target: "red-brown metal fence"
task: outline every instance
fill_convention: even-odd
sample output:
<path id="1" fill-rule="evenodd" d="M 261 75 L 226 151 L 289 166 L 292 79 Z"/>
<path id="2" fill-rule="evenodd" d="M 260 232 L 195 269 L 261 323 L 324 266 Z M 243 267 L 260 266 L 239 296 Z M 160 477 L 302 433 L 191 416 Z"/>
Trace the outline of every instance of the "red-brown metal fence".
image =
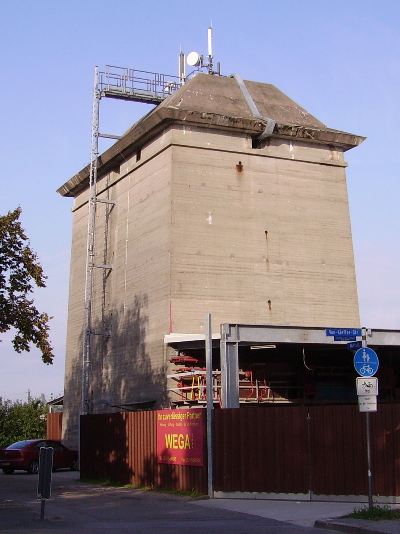
<path id="1" fill-rule="evenodd" d="M 123 483 L 129 483 L 139 487 L 143 486 L 184 491 L 195 491 L 206 494 L 207 482 L 207 467 L 157 464 L 156 437 L 156 422 L 157 412 L 145 411 L 125 413 L 90 415 L 81 417 L 81 478 L 102 479 Z"/>
<path id="2" fill-rule="evenodd" d="M 215 411 L 215 490 L 225 492 L 242 491 L 276 493 L 309 493 L 315 495 L 368 495 L 365 417 L 355 405 L 326 406 L 296 406 L 250 407 L 233 410 Z M 371 413 L 373 491 L 375 495 L 390 496 L 400 495 L 400 404 L 380 404 L 377 413 Z"/>
<path id="3" fill-rule="evenodd" d="M 61 440 L 62 434 L 62 413 L 47 413 L 47 430 L 46 434 L 48 439 Z"/>
<path id="4" fill-rule="evenodd" d="M 307 434 L 304 422 L 304 407 L 283 407 L 275 408 L 249 408 L 215 410 L 215 490 L 229 492 L 236 491 L 300 493 L 307 491 L 308 484 L 307 475 Z"/>
<path id="5" fill-rule="evenodd" d="M 214 485 L 215 491 L 232 492 L 299 493 L 316 495 L 368 495 L 367 478 L 365 415 L 359 413 L 357 405 L 319 406 L 286 406 L 282 405 L 219 410 L 214 411 Z M 156 439 L 156 412 L 143 412 L 85 416 L 81 418 L 81 476 L 85 478 L 101 479 L 143 486 L 207 493 L 207 467 L 176 466 L 157 463 Z M 400 496 L 400 404 L 380 404 L 377 413 L 371 413 L 373 492 L 382 496 Z"/>

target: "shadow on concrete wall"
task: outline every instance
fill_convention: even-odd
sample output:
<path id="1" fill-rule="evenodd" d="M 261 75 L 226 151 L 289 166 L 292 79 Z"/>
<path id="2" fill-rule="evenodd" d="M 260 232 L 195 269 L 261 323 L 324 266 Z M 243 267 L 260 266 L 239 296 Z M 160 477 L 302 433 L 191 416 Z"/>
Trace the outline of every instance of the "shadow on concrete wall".
<path id="1" fill-rule="evenodd" d="M 90 404 L 92 413 L 100 413 L 155 408 L 166 405 L 167 399 L 167 383 L 165 362 L 158 366 L 152 364 L 152 357 L 162 363 L 163 342 L 161 338 L 154 350 L 162 354 L 149 354 L 151 349 L 147 338 L 148 318 L 148 302 L 147 295 L 135 296 L 132 306 L 125 309 L 113 310 L 92 323 L 90 379 Z M 81 401 L 81 385 L 82 353 L 84 330 L 79 335 L 77 361 L 65 382 L 64 415 L 64 439 L 67 444 L 77 444 L 78 436 L 78 419 Z"/>

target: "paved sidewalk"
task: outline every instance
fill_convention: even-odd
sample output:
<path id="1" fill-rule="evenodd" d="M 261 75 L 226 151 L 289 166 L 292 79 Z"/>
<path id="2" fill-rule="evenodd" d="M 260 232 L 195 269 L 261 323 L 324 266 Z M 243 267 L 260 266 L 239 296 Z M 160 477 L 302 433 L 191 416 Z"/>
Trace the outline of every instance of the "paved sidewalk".
<path id="1" fill-rule="evenodd" d="M 128 488 L 105 487 L 79 482 L 77 473 L 54 473 L 52 497 L 46 506 L 45 521 L 39 519 L 40 505 L 36 498 L 37 477 L 20 473 L 9 476 L 0 474 L 0 532 L 39 533 L 56 530 L 57 534 L 104 533 L 116 531 L 120 534 L 181 534 L 298 534 L 320 534 L 339 532 L 366 534 L 400 534 L 400 521 L 367 521 L 341 518 L 360 505 L 353 503 L 235 499 L 195 500 L 191 498 L 153 492 L 145 492 Z"/>
<path id="2" fill-rule="evenodd" d="M 330 502 L 283 500 L 222 499 L 197 501 L 196 504 L 203 507 L 224 509 L 283 521 L 289 524 L 307 527 L 315 526 L 320 529 L 327 529 L 338 532 L 365 534 L 400 534 L 400 521 L 373 521 L 345 518 L 343 517 L 363 505 L 359 503 L 339 502 Z M 399 504 L 394 507 L 399 508 Z"/>
<path id="3" fill-rule="evenodd" d="M 196 502 L 197 505 L 240 512 L 267 518 L 270 518 L 291 523 L 291 524 L 310 527 L 314 526 L 316 520 L 339 517 L 346 515 L 354 511 L 356 505 L 352 503 L 304 501 L 284 500 L 222 499 L 217 499 Z"/>
<path id="4" fill-rule="evenodd" d="M 333 530 L 339 532 L 344 532 L 350 534 L 352 533 L 357 534 L 400 534 L 400 521 L 390 521 L 384 520 L 376 521 L 345 518 L 340 519 L 322 520 L 316 521 L 315 526 L 319 528 Z"/>
<path id="5" fill-rule="evenodd" d="M 326 530 L 300 526 L 269 518 L 234 511 L 196 506 L 193 498 L 154 492 L 146 492 L 129 488 L 104 487 L 93 484 L 86 484 L 77 480 L 77 473 L 54 473 L 52 495 L 46 506 L 44 522 L 39 519 L 40 505 L 36 498 L 37 476 L 16 473 L 9 476 L 0 474 L 0 532 L 37 533 L 55 531 L 59 534 L 83 533 L 106 534 L 113 532 L 120 534 L 286 534 L 325 534 Z"/>

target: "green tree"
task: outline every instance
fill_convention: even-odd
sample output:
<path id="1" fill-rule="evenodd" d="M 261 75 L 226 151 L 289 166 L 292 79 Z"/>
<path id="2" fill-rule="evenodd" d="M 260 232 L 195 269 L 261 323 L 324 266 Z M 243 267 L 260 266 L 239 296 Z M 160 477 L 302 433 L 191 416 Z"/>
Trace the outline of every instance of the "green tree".
<path id="1" fill-rule="evenodd" d="M 50 317 L 45 313 L 40 313 L 35 306 L 31 296 L 35 283 L 36 287 L 45 287 L 46 278 L 36 255 L 30 247 L 29 241 L 19 220 L 22 208 L 18 208 L 4 216 L 0 216 L 0 335 L 12 328 L 16 331 L 12 341 L 15 352 L 29 351 L 31 343 L 41 351 L 43 363 L 51 364 L 53 360 L 53 352 L 49 339 L 49 324 Z"/>
<path id="2" fill-rule="evenodd" d="M 0 448 L 5 447 L 16 441 L 27 439 L 41 438 L 45 438 L 46 434 L 46 415 L 48 411 L 48 407 L 44 401 L 40 399 L 30 399 L 26 402 L 17 401 L 12 403 L 10 400 L 3 401 L 0 396 Z"/>

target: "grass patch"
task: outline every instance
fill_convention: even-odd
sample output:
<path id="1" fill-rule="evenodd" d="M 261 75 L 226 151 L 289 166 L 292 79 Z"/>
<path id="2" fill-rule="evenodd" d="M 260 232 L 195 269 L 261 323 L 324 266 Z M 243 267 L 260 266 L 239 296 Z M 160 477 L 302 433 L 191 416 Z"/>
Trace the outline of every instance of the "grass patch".
<path id="1" fill-rule="evenodd" d="M 178 490 L 168 489 L 152 488 L 152 491 L 155 491 L 161 493 L 171 494 L 179 496 L 184 496 L 196 498 L 197 497 L 204 496 L 204 494 L 198 492 L 197 490 L 193 489 L 189 491 Z"/>
<path id="2" fill-rule="evenodd" d="M 88 484 L 99 485 L 99 486 L 108 487 L 129 488 L 133 488 L 135 487 L 131 484 L 126 484 L 119 482 L 114 481 L 107 479 L 98 479 L 82 478 L 81 477 L 80 482 Z"/>
<path id="3" fill-rule="evenodd" d="M 198 492 L 197 490 L 193 489 L 189 491 L 178 490 L 168 489 L 164 489 L 151 486 L 143 486 L 130 484 L 126 484 L 118 482 L 113 481 L 108 479 L 101 479 L 81 478 L 80 482 L 88 484 L 99 485 L 97 486 L 134 489 L 142 491 L 152 491 L 160 493 L 181 496 L 196 498 L 199 497 L 204 496 L 204 494 Z"/>
<path id="4" fill-rule="evenodd" d="M 369 507 L 356 508 L 353 513 L 346 517 L 357 519 L 363 519 L 376 521 L 381 520 L 400 520 L 400 509 L 392 509 L 386 505 L 374 505 L 370 511 Z"/>

